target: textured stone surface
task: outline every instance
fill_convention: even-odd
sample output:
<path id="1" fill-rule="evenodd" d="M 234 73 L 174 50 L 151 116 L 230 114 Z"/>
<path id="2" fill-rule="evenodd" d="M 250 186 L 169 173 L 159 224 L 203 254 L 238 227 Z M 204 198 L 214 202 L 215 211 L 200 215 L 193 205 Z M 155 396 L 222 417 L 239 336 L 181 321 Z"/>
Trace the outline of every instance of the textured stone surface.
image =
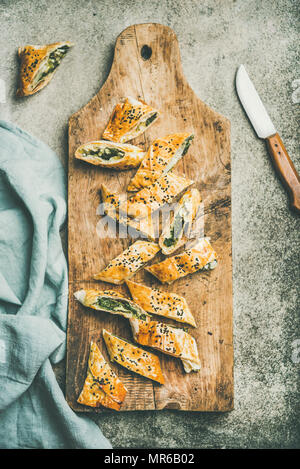
<path id="1" fill-rule="evenodd" d="M 54 149 L 65 164 L 67 159 L 67 122 L 70 115 L 89 101 L 103 83 L 109 72 L 116 36 L 131 23 L 158 22 L 172 27 L 178 36 L 185 73 L 191 86 L 203 101 L 229 118 L 232 124 L 232 165 L 235 378 L 235 410 L 227 414 L 176 413 L 172 411 L 124 413 L 93 416 L 115 447 L 200 447 L 207 448 L 230 447 L 241 448 L 300 447 L 298 402 L 299 366 L 295 346 L 300 338 L 297 293 L 299 289 L 299 219 L 289 211 L 286 195 L 273 170 L 263 142 L 257 139 L 238 101 L 234 86 L 234 77 L 238 65 L 244 62 L 299 172 L 300 168 L 297 128 L 299 105 L 295 104 L 297 81 L 300 77 L 297 52 L 298 41 L 297 0 L 200 1 L 186 0 L 147 1 L 107 0 L 100 1 L 72 0 L 32 1 L 0 1 L 1 32 L 0 37 L 1 62 L 0 77 L 6 88 L 6 104 L 0 104 L 0 114 L 46 142 Z M 18 68 L 16 55 L 17 47 L 29 43 L 48 43 L 68 39 L 77 44 L 64 61 L 50 85 L 33 97 L 22 99 L 15 98 Z M 59 383 L 64 384 L 64 363 L 56 367 Z"/>

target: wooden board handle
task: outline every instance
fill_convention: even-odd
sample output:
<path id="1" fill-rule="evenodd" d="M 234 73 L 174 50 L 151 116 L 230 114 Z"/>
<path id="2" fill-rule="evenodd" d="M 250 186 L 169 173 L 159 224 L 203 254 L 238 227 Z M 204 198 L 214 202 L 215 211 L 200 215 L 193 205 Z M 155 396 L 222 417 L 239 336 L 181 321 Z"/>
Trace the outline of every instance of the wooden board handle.
<path id="1" fill-rule="evenodd" d="M 296 212 L 300 213 L 300 179 L 298 174 L 296 170 L 278 133 L 272 136 L 267 138 L 267 143 L 268 149 L 273 161 L 275 168 L 279 175 L 290 196 L 291 206 Z"/>
<path id="2" fill-rule="evenodd" d="M 161 88 L 167 79 L 174 80 L 174 77 L 179 75 L 179 81 L 184 80 L 186 86 L 187 85 L 182 68 L 178 40 L 173 30 L 167 26 L 159 24 L 149 23 L 144 24 L 138 24 L 130 26 L 120 33 L 116 41 L 112 66 L 107 82 L 108 87 L 111 87 L 110 78 L 123 74 L 128 74 L 128 68 L 133 67 L 135 71 L 138 62 L 139 70 L 138 74 L 133 75 L 134 80 L 133 84 L 136 89 L 140 89 L 140 82 L 143 78 L 143 73 L 156 78 L 157 82 L 161 84 Z"/>

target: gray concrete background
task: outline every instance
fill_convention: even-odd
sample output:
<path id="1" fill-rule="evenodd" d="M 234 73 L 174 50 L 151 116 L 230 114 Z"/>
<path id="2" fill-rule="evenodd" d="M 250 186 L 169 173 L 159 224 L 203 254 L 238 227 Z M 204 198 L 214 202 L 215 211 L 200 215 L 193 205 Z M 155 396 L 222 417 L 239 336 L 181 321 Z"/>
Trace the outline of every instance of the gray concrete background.
<path id="1" fill-rule="evenodd" d="M 0 113 L 54 148 L 65 165 L 67 160 L 67 118 L 89 101 L 103 83 L 109 72 L 116 37 L 126 27 L 134 23 L 156 22 L 171 26 L 178 36 L 184 70 L 189 83 L 201 99 L 232 121 L 233 264 L 234 274 L 235 410 L 227 414 L 181 413 L 170 411 L 103 414 L 92 416 L 115 447 L 172 448 L 278 448 L 299 447 L 299 366 L 295 341 L 300 339 L 297 294 L 299 287 L 299 219 L 289 211 L 287 197 L 273 170 L 263 142 L 257 139 L 238 101 L 234 86 L 234 75 L 239 64 L 245 64 L 299 172 L 299 105 L 294 103 L 297 93 L 295 80 L 300 78 L 299 61 L 299 2 L 291 0 L 221 0 L 201 1 L 185 0 L 117 1 L 65 0 L 37 1 L 14 0 L 0 2 L 0 78 L 6 84 L 6 104 L 0 104 Z M 15 96 L 18 70 L 16 52 L 19 45 L 57 42 L 61 40 L 72 40 L 77 44 L 63 62 L 53 81 L 41 92 L 31 97 L 17 100 Z M 55 368 L 60 384 L 64 386 L 64 363 Z"/>

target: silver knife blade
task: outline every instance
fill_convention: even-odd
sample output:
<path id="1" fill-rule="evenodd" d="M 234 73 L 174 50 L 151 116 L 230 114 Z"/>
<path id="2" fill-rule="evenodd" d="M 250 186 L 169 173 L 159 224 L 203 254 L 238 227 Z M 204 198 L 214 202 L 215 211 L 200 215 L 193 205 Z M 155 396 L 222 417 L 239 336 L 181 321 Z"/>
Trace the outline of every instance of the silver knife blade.
<path id="1" fill-rule="evenodd" d="M 259 137 L 264 139 L 272 135 L 276 134 L 276 130 L 260 98 L 256 90 L 245 69 L 244 64 L 239 66 L 236 76 L 236 87 L 239 98 L 258 136 Z"/>

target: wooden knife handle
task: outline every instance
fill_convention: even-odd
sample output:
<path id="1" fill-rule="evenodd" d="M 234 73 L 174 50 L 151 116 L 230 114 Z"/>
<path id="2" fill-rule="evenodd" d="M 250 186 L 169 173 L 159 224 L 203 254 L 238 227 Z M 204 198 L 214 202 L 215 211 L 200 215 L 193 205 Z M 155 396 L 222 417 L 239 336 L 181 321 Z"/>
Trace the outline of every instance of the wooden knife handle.
<path id="1" fill-rule="evenodd" d="M 296 212 L 300 213 L 300 179 L 298 174 L 296 170 L 278 133 L 266 139 L 269 152 L 272 158 L 275 168 L 288 192 L 291 202 L 291 206 Z"/>

